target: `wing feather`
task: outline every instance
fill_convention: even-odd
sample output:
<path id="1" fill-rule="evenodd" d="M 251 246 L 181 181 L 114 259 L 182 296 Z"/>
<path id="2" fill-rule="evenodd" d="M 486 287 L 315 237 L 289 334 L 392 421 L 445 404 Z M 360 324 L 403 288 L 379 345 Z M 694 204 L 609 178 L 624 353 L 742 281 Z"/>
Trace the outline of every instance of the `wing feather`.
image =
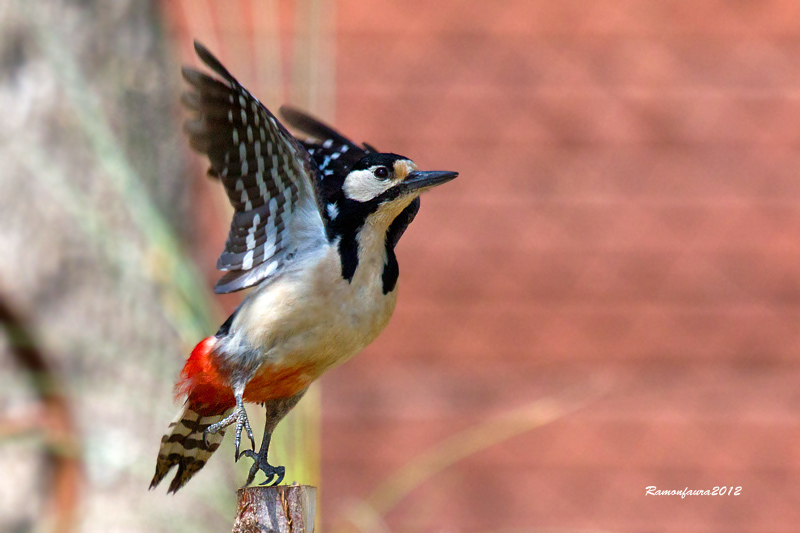
<path id="1" fill-rule="evenodd" d="M 209 51 L 199 43 L 195 42 L 195 50 L 202 61 L 222 79 L 185 67 L 182 74 L 194 91 L 183 94 L 182 103 L 196 115 L 185 122 L 184 128 L 194 149 L 209 156 L 210 164 L 209 174 L 219 178 L 235 211 L 225 249 L 218 259 L 217 268 L 227 272 L 214 288 L 219 293 L 231 292 L 253 286 L 279 271 L 289 254 L 293 254 L 299 249 L 316 245 L 325 237 L 325 225 L 321 209 L 322 201 L 319 186 L 318 167 L 302 144 L 294 138 L 269 110 L 247 91 Z"/>

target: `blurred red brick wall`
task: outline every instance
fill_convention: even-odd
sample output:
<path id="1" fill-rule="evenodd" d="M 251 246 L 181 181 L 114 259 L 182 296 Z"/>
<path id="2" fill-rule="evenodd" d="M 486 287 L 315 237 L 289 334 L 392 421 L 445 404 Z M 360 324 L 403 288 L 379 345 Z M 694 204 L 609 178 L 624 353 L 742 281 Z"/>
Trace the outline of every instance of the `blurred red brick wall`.
<path id="1" fill-rule="evenodd" d="M 390 509 L 384 520 L 391 531 L 501 531 L 530 529 L 698 532 L 778 532 L 799 531 L 800 347 L 800 154 L 800 4 L 789 2 L 580 1 L 406 2 L 343 0 L 337 3 L 337 127 L 352 137 L 413 158 L 422 168 L 460 170 L 461 178 L 424 198 L 421 213 L 399 245 L 401 295 L 395 317 L 384 335 L 355 360 L 324 377 L 322 516 L 328 531 L 350 521 L 374 531 L 379 520 L 363 504 L 380 484 L 456 433 L 541 399 L 569 409 L 563 391 L 589 399 L 581 410 L 472 455 L 428 478 Z M 740 496 L 673 497 L 644 495 L 650 485 L 666 490 L 742 486 Z"/>
<path id="2" fill-rule="evenodd" d="M 345 2 L 338 3 L 338 126 L 382 148 L 408 155 L 425 168 L 459 169 L 460 179 L 423 199 L 423 210 L 399 246 L 401 292 L 397 313 L 387 332 L 359 358 L 324 379 L 323 516 L 336 516 L 354 498 L 364 498 L 382 479 L 456 431 L 571 386 L 589 386 L 599 377 L 611 392 L 578 413 L 474 455 L 426 481 L 387 516 L 392 531 L 483 531 L 541 527 L 642 531 L 798 531 L 799 423 L 800 289 L 800 102 L 800 4 L 789 2 L 576 1 L 440 2 Z M 719 485 L 743 487 L 740 497 L 646 497 L 650 484 L 662 489 L 710 489 Z"/>

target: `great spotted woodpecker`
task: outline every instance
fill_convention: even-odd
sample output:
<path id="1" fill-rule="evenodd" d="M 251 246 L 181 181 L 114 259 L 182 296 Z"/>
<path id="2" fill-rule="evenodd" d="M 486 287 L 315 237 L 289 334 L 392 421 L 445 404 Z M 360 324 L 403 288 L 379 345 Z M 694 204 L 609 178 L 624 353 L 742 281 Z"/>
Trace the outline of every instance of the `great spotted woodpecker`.
<path id="1" fill-rule="evenodd" d="M 215 286 L 218 294 L 253 288 L 214 336 L 204 339 L 193 350 L 182 371 L 176 390 L 188 399 L 162 440 L 151 489 L 178 465 L 168 491 L 176 492 L 201 468 L 220 445 L 226 427 L 235 423 L 235 459 L 243 455 L 254 459 L 245 485 L 251 484 L 259 470 L 266 474 L 265 484 L 282 482 L 286 468 L 269 464 L 267 457 L 272 431 L 322 373 L 348 359 L 368 345 L 385 328 L 395 308 L 399 270 L 394 247 L 419 210 L 421 192 L 456 178 L 456 171 L 421 171 L 405 156 L 379 152 L 367 144 L 360 146 L 299 110 L 284 107 L 279 111 L 286 122 L 307 137 L 296 140 L 267 108 L 251 95 L 205 47 L 195 42 L 197 56 L 222 79 L 184 67 L 183 76 L 195 91 L 185 93 L 181 101 L 196 115 L 184 124 L 192 147 L 210 158 L 209 174 L 221 181 L 235 210 L 226 246 L 216 266 L 226 273 Z M 262 404 L 266 409 L 265 431 L 258 454 L 243 402 Z M 253 447 L 239 453 L 243 429 Z"/>

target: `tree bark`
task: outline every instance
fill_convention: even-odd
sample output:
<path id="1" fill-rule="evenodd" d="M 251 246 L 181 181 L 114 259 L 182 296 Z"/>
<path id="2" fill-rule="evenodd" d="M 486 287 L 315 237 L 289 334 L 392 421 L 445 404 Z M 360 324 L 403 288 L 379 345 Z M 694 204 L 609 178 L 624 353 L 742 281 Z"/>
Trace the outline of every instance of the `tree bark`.
<path id="1" fill-rule="evenodd" d="M 233 533 L 313 533 L 316 507 L 316 487 L 304 485 L 283 485 L 274 487 L 248 487 L 237 491 L 238 503 L 238 512 L 233 528 Z"/>

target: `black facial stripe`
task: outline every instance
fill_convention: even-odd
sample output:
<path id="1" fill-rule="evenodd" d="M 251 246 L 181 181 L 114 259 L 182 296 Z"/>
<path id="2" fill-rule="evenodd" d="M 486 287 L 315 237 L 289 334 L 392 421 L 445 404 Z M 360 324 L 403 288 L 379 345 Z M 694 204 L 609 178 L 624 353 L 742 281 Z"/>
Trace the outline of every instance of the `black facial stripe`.
<path id="1" fill-rule="evenodd" d="M 377 199 L 369 202 L 361 203 L 340 198 L 337 206 L 341 214 L 334 220 L 330 221 L 327 227 L 329 241 L 333 242 L 339 237 L 338 250 L 342 266 L 342 276 L 351 283 L 358 265 L 358 244 L 356 237 L 368 216 L 377 210 L 381 202 Z M 389 227 L 386 237 L 386 261 L 382 274 L 382 289 L 384 294 L 388 294 L 395 288 L 399 275 L 399 266 L 395 255 L 394 248 L 407 227 L 413 220 L 419 209 L 420 202 L 418 197 L 398 215 Z"/>
<path id="2" fill-rule="evenodd" d="M 342 276 L 351 283 L 358 265 L 358 245 L 356 237 L 368 216 L 377 210 L 380 204 L 376 201 L 362 203 L 346 199 L 341 195 L 335 204 L 340 212 L 336 219 L 328 220 L 327 227 L 327 236 L 330 243 L 339 238 L 338 249 L 342 266 Z"/>
<path id="3" fill-rule="evenodd" d="M 396 286 L 399 275 L 399 267 L 394 249 L 400 238 L 415 217 L 420 207 L 420 200 L 418 196 L 397 216 L 388 229 L 386 239 L 386 249 L 387 259 L 382 276 L 383 293 L 387 294 L 393 290 Z"/>
<path id="4" fill-rule="evenodd" d="M 397 216 L 390 226 L 387 233 L 387 247 L 394 248 L 405 231 L 406 229 L 414 219 L 419 210 L 421 202 L 419 197 L 417 197 Z"/>
<path id="5" fill-rule="evenodd" d="M 343 234 L 339 242 L 338 249 L 342 266 L 342 276 L 351 283 L 358 265 L 358 245 L 355 238 L 355 233 Z"/>
<path id="6" fill-rule="evenodd" d="M 382 274 L 382 292 L 385 295 L 392 291 L 396 286 L 399 275 L 399 267 L 393 247 L 390 245 L 390 241 L 387 235 L 386 249 L 387 259 Z"/>

